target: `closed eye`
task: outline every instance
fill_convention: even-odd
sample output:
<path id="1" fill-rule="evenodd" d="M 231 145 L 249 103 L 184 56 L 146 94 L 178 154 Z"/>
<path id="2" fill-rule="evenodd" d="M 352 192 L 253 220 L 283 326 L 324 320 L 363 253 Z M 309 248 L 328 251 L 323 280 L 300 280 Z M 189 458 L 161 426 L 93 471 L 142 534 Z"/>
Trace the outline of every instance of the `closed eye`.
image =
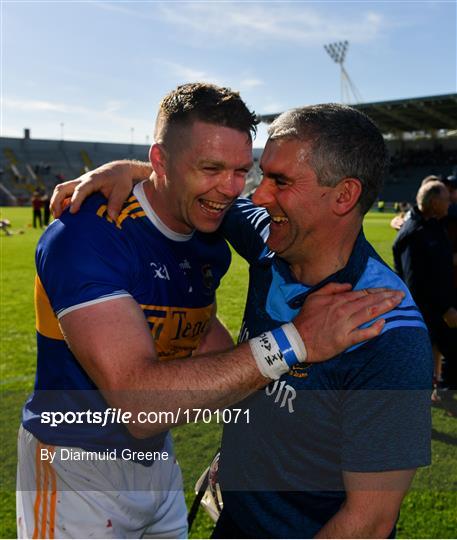
<path id="1" fill-rule="evenodd" d="M 281 187 L 286 186 L 290 184 L 290 179 L 283 175 L 284 174 L 270 172 L 266 173 L 263 170 L 261 165 L 260 168 L 262 172 L 262 179 L 268 179 L 272 180 L 275 184 L 276 186 Z"/>
<path id="2" fill-rule="evenodd" d="M 220 171 L 221 170 L 220 167 L 214 166 L 206 166 L 202 169 L 206 172 L 211 173 L 215 173 Z"/>
<path id="3" fill-rule="evenodd" d="M 287 180 L 287 179 L 280 175 L 270 175 L 271 178 L 275 183 L 278 187 L 286 186 L 290 183 Z"/>

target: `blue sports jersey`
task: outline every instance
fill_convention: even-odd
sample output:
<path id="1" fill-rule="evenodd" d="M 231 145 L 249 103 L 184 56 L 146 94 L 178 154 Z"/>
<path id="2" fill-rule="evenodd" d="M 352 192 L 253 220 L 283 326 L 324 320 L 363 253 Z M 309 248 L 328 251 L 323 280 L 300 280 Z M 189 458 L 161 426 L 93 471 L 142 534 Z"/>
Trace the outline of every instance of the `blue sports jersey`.
<path id="1" fill-rule="evenodd" d="M 55 428 L 41 422 L 42 411 L 104 411 L 108 405 L 66 344 L 57 320 L 74 309 L 125 296 L 133 297 L 140 306 L 148 323 L 160 360 L 189 357 L 196 348 L 210 320 L 215 300 L 215 292 L 230 263 L 230 249 L 219 236 L 195 232 L 187 236 L 173 232 L 162 223 L 152 209 L 141 184 L 136 186 L 115 223 L 107 216 L 106 200 L 98 194 L 89 198 L 76 216 L 66 211 L 60 219 L 53 222 L 40 239 L 36 253 L 37 272 L 35 301 L 36 305 L 38 354 L 35 390 L 23 409 L 23 425 L 41 441 L 50 445 L 74 446 L 89 450 L 147 450 L 162 449 L 165 433 L 148 439 L 135 439 L 121 423 L 109 423 L 104 427 L 86 422 L 61 425 Z"/>
<path id="2" fill-rule="evenodd" d="M 269 228 L 269 217 L 265 210 L 255 207 L 249 200 L 239 200 L 223 223 L 225 237 L 250 264 L 250 280 L 240 342 L 292 320 L 308 295 L 328 282 L 351 283 L 354 289 L 385 286 L 403 290 L 407 294 L 399 306 L 382 316 L 386 321 L 382 334 L 373 340 L 357 345 L 324 363 L 295 366 L 281 378 L 236 406 L 250 409 L 250 424 L 231 423 L 224 426 L 220 466 L 220 481 L 224 496 L 224 510 L 247 537 L 275 537 L 312 538 L 339 509 L 345 499 L 342 471 L 369 472 L 409 469 L 429 464 L 431 427 L 430 398 L 432 359 L 428 334 L 421 315 L 405 285 L 378 256 L 361 232 L 346 267 L 315 286 L 309 287 L 294 280 L 287 264 L 265 246 Z"/>

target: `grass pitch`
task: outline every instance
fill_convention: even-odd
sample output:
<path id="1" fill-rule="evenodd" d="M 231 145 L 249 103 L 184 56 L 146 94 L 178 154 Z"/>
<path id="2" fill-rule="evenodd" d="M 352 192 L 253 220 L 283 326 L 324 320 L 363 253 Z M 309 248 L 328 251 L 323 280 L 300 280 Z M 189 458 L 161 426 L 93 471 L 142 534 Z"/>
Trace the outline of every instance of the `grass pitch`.
<path id="1" fill-rule="evenodd" d="M 16 438 L 22 404 L 33 386 L 35 366 L 35 340 L 33 299 L 34 261 L 34 249 L 41 232 L 31 228 L 32 212 L 31 208 L 3 208 L 1 216 L 10 219 L 14 234 L 10 237 L 1 236 L 0 243 L 1 270 L 0 281 L 0 339 L 0 484 L 0 538 L 11 538 L 16 536 L 15 513 L 15 484 Z M 457 421 L 449 412 L 456 410 L 457 403 L 454 399 L 433 410 L 433 466 L 418 472 L 411 491 L 404 502 L 398 528 L 398 536 L 404 538 L 455 538 L 457 531 Z M 178 457 L 183 470 L 187 501 L 191 502 L 193 498 L 192 486 L 218 447 L 221 428 L 217 424 L 180 426 L 174 432 Z M 233 265 L 224 280 L 218 295 L 219 310 L 221 317 L 235 338 L 242 318 L 247 287 L 247 266 L 243 260 L 234 255 Z M 395 233 L 388 225 L 392 214 L 370 213 L 366 218 L 364 226 L 367 237 L 386 261 L 392 264 L 391 247 Z M 201 510 L 194 525 L 191 536 L 195 538 L 208 538 L 212 528 L 211 522 Z"/>

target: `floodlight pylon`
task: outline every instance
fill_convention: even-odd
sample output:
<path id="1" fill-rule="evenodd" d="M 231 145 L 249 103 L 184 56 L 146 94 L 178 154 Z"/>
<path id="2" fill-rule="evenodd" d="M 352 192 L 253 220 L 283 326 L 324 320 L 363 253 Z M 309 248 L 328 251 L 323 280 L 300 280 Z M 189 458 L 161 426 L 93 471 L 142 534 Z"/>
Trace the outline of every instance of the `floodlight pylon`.
<path id="1" fill-rule="evenodd" d="M 351 79 L 344 66 L 344 63 L 349 45 L 349 43 L 346 39 L 345 41 L 336 42 L 324 45 L 324 49 L 333 61 L 340 66 L 340 98 L 342 103 L 350 103 L 352 98 L 355 103 L 361 103 L 363 100 L 361 95 L 354 83 Z"/>

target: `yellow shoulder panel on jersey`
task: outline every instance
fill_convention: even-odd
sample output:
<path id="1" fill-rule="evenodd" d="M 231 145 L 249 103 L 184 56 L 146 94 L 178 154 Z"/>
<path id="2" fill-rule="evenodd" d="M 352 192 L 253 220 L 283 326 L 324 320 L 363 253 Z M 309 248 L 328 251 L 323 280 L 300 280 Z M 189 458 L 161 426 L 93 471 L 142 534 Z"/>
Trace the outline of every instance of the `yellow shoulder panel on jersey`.
<path id="1" fill-rule="evenodd" d="M 122 228 L 122 223 L 128 218 L 135 219 L 139 217 L 144 217 L 146 214 L 142 209 L 136 197 L 132 196 L 126 202 L 119 216 L 116 221 L 116 227 L 120 229 Z M 97 212 L 97 216 L 104 218 L 109 222 L 113 224 L 113 219 L 108 215 L 107 210 L 107 205 L 103 204 L 98 208 Z"/>
<path id="2" fill-rule="evenodd" d="M 46 337 L 59 340 L 64 340 L 57 318 L 51 306 L 49 299 L 38 275 L 35 276 L 35 291 L 34 296 L 35 302 L 36 324 L 36 328 L 39 333 Z"/>

